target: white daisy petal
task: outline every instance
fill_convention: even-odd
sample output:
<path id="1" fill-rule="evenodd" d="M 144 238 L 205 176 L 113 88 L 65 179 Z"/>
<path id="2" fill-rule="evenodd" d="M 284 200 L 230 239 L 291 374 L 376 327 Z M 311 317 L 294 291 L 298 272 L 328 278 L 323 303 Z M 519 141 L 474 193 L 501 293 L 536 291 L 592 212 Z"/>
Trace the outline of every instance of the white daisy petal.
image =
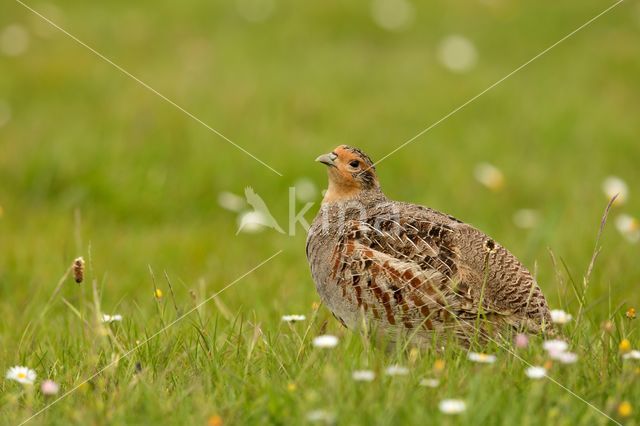
<path id="1" fill-rule="evenodd" d="M 572 364 L 576 362 L 577 362 L 578 358 L 577 354 L 570 352 L 563 352 L 555 357 L 558 361 L 564 364 Z"/>
<path id="2" fill-rule="evenodd" d="M 397 365 L 392 365 L 388 367 L 387 367 L 385 371 L 385 374 L 389 376 L 401 376 L 408 375 L 409 373 L 409 369 L 403 366 Z"/>
<path id="3" fill-rule="evenodd" d="M 413 4 L 406 0 L 373 0 L 371 6 L 371 11 L 374 22 L 382 28 L 389 31 L 401 31 L 407 29 L 413 21 L 414 15 L 415 14 Z"/>
<path id="4" fill-rule="evenodd" d="M 419 383 L 419 385 L 424 387 L 435 388 L 439 386 L 440 382 L 438 379 L 428 378 L 423 378 Z"/>
<path id="5" fill-rule="evenodd" d="M 119 314 L 110 315 L 106 314 L 103 314 L 102 317 L 102 322 L 105 323 L 119 322 L 122 321 L 123 317 Z"/>
<path id="6" fill-rule="evenodd" d="M 537 366 L 528 367 L 525 371 L 526 376 L 532 379 L 540 379 L 545 377 L 546 375 L 546 369 L 542 367 Z"/>
<path id="7" fill-rule="evenodd" d="M 337 346 L 338 342 L 338 337 L 331 335 L 321 335 L 314 338 L 312 343 L 314 347 L 321 348 L 333 348 Z"/>
<path id="8" fill-rule="evenodd" d="M 282 321 L 287 322 L 295 322 L 304 321 L 306 320 L 306 316 L 305 315 L 301 315 L 293 314 L 291 315 L 286 315 L 282 316 Z"/>
<path id="9" fill-rule="evenodd" d="M 438 58 L 441 64 L 449 70 L 456 73 L 463 73 L 469 71 L 476 65 L 478 54 L 475 46 L 469 39 L 461 35 L 455 34 L 442 39 L 438 47 Z"/>
<path id="10" fill-rule="evenodd" d="M 352 378 L 356 381 L 370 382 L 374 380 L 375 378 L 375 372 L 374 372 L 370 370 L 357 370 L 352 373 Z"/>
<path id="11" fill-rule="evenodd" d="M 622 355 L 623 359 L 629 359 L 640 360 L 640 351 L 638 350 L 631 350 L 631 351 L 625 354 Z"/>
<path id="12" fill-rule="evenodd" d="M 458 414 L 464 412 L 466 409 L 466 404 L 463 400 L 455 399 L 444 399 L 439 404 L 439 408 L 442 413 L 447 414 Z"/>
<path id="13" fill-rule="evenodd" d="M 500 190 L 504 185 L 504 181 L 505 181 L 503 173 L 499 169 L 493 165 L 488 163 L 479 163 L 474 170 L 474 175 L 477 181 L 486 187 L 494 191 Z"/>
<path id="14" fill-rule="evenodd" d="M 548 340 L 543 343 L 543 349 L 550 353 L 560 353 L 565 352 L 568 348 L 568 343 L 564 341 L 555 339 L 553 340 Z"/>
<path id="15" fill-rule="evenodd" d="M 335 415 L 332 413 L 325 410 L 315 410 L 308 412 L 306 417 L 309 422 L 322 422 L 331 424 L 335 422 Z"/>
<path id="16" fill-rule="evenodd" d="M 562 310 L 556 309 L 550 311 L 551 318 L 553 323 L 560 324 L 565 324 L 571 321 L 573 317 L 572 316 L 572 315 Z"/>
<path id="17" fill-rule="evenodd" d="M 602 189 L 607 198 L 610 199 L 617 194 L 617 197 L 614 203 L 617 204 L 623 204 L 626 200 L 628 196 L 628 186 L 624 180 L 616 176 L 609 176 L 605 178 L 602 184 Z"/>
<path id="18" fill-rule="evenodd" d="M 23 366 L 14 366 L 8 370 L 6 374 L 6 378 L 12 380 L 16 381 L 20 383 L 29 385 L 33 384 L 37 377 L 36 372 L 33 370 Z"/>
<path id="19" fill-rule="evenodd" d="M 616 228 L 621 235 L 628 241 L 632 243 L 636 243 L 640 241 L 640 221 L 632 216 L 626 214 L 622 214 L 617 216 L 615 220 L 615 224 Z"/>
<path id="20" fill-rule="evenodd" d="M 496 357 L 495 355 L 480 353 L 473 352 L 469 352 L 468 355 L 468 359 L 471 361 L 479 363 L 484 363 L 491 364 L 495 362 L 496 361 Z"/>
<path id="21" fill-rule="evenodd" d="M 304 202 L 309 202 L 313 201 L 317 198 L 318 194 L 318 190 L 314 182 L 307 178 L 301 178 L 295 182 L 294 186 L 295 192 L 295 196 L 299 201 Z"/>
<path id="22" fill-rule="evenodd" d="M 235 212 L 239 212 L 245 207 L 246 203 L 244 199 L 240 196 L 233 193 L 227 191 L 223 191 L 218 194 L 217 200 L 219 205 L 223 208 L 227 210 Z"/>

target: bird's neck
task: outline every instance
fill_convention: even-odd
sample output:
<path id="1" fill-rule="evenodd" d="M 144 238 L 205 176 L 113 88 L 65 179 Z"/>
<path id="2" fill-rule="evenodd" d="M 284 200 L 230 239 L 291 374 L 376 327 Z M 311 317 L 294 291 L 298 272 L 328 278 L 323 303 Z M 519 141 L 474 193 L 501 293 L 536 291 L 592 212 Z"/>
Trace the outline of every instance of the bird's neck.
<path id="1" fill-rule="evenodd" d="M 372 199 L 385 198 L 383 193 L 378 185 L 372 188 L 363 189 L 359 186 L 335 182 L 330 180 L 322 202 L 323 205 L 333 203 L 349 201 L 368 201 Z"/>

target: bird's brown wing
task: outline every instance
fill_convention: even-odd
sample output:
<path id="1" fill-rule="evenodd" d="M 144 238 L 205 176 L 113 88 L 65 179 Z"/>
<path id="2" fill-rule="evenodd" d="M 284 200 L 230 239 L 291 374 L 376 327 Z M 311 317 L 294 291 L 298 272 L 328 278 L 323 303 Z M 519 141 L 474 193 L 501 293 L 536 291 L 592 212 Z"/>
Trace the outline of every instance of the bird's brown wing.
<path id="1" fill-rule="evenodd" d="M 537 312 L 542 320 L 547 310 L 544 298 L 528 272 L 513 255 L 476 229 L 453 218 L 424 207 L 400 203 L 385 203 L 373 207 L 365 217 L 347 222 L 334 254 L 333 274 L 342 290 L 344 297 L 349 297 L 373 317 L 391 325 L 401 324 L 408 328 L 422 327 L 431 330 L 466 325 L 482 317 L 486 320 L 504 322 L 530 329 L 527 318 Z"/>

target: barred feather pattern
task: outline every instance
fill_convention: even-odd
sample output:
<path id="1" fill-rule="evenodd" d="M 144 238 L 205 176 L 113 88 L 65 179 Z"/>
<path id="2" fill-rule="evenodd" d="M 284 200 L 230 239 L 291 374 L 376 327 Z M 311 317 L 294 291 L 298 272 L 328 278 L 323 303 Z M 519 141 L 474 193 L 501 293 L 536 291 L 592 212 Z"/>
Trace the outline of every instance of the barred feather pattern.
<path id="1" fill-rule="evenodd" d="M 430 342 L 433 336 L 450 329 L 466 344 L 474 336 L 493 335 L 515 330 L 532 333 L 551 332 L 549 310 L 543 294 L 530 273 L 515 256 L 479 230 L 450 216 L 422 206 L 388 200 L 381 192 L 367 193 L 355 200 L 360 209 L 351 209 L 341 203 L 324 204 L 311 227 L 307 239 L 307 256 L 316 287 L 322 299 L 340 322 L 347 327 L 356 329 L 362 317 L 384 331 L 406 331 L 419 340 Z"/>

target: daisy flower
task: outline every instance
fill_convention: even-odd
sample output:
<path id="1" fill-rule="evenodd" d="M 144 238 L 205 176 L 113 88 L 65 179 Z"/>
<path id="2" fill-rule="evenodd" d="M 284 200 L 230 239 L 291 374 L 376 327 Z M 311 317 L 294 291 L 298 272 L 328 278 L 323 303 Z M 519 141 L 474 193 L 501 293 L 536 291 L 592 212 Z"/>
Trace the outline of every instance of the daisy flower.
<path id="1" fill-rule="evenodd" d="M 560 353 L 565 352 L 568 348 L 568 343 L 562 340 L 553 339 L 555 340 L 548 340 L 543 343 L 543 349 L 549 353 Z"/>
<path id="2" fill-rule="evenodd" d="M 287 322 L 297 322 L 306 320 L 306 316 L 305 315 L 301 315 L 294 314 L 290 315 L 285 315 L 281 317 L 282 321 Z"/>
<path id="3" fill-rule="evenodd" d="M 321 348 L 333 348 L 337 346 L 338 342 L 338 337 L 331 335 L 322 335 L 314 338 L 312 343 L 314 347 Z"/>
<path id="4" fill-rule="evenodd" d="M 546 368 L 537 366 L 533 366 L 528 368 L 525 371 L 526 376 L 532 379 L 540 379 L 545 377 L 546 375 Z"/>
<path id="5" fill-rule="evenodd" d="M 118 322 L 122 321 L 123 317 L 119 314 L 110 315 L 106 314 L 103 314 L 102 317 L 102 322 L 105 323 Z"/>
<path id="6" fill-rule="evenodd" d="M 640 239 L 640 221 L 634 217 L 626 214 L 622 214 L 617 216 L 615 220 L 615 224 L 616 228 L 621 235 L 631 243 L 637 243 Z"/>
<path id="7" fill-rule="evenodd" d="M 352 378 L 356 381 L 372 382 L 375 378 L 375 372 L 374 372 L 370 370 L 357 370 L 352 373 Z"/>
<path id="8" fill-rule="evenodd" d="M 469 352 L 468 355 L 468 359 L 471 361 L 479 363 L 484 363 L 491 364 L 495 362 L 496 361 L 496 357 L 495 355 L 480 353 L 473 352 Z"/>
<path id="9" fill-rule="evenodd" d="M 435 388 L 439 386 L 440 382 L 438 379 L 430 378 L 424 378 L 420 380 L 419 385 L 424 387 Z"/>
<path id="10" fill-rule="evenodd" d="M 314 410 L 309 412 L 306 417 L 309 422 L 317 422 L 334 423 L 335 419 L 335 415 L 332 413 L 325 410 Z"/>
<path id="11" fill-rule="evenodd" d="M 9 369 L 6 374 L 6 378 L 12 380 L 16 381 L 20 383 L 29 385 L 33 384 L 37 376 L 35 371 L 23 366 L 16 366 Z"/>
<path id="12" fill-rule="evenodd" d="M 632 350 L 629 352 L 622 355 L 623 359 L 631 359 L 640 360 L 640 351 L 638 350 Z"/>
<path id="13" fill-rule="evenodd" d="M 520 209 L 515 212 L 513 216 L 513 221 L 516 226 L 523 229 L 530 229 L 535 227 L 539 223 L 540 219 L 540 215 L 537 210 L 529 209 Z"/>
<path id="14" fill-rule="evenodd" d="M 505 179 L 503 174 L 498 168 L 491 164 L 487 163 L 481 163 L 475 166 L 474 175 L 477 181 L 489 189 L 495 191 L 497 191 L 503 188 Z"/>
<path id="15" fill-rule="evenodd" d="M 387 367 L 385 371 L 385 374 L 389 376 L 403 376 L 409 374 L 409 369 L 403 366 L 397 365 L 392 365 L 388 367 Z"/>
<path id="16" fill-rule="evenodd" d="M 466 404 L 463 400 L 455 399 L 444 399 L 439 404 L 439 408 L 442 413 L 447 414 L 458 414 L 464 412 L 466 409 Z"/>
<path id="17" fill-rule="evenodd" d="M 223 191 L 218 194 L 218 204 L 223 208 L 230 211 L 235 212 L 240 212 L 245 206 L 245 200 L 241 197 L 231 192 Z"/>
<path id="18" fill-rule="evenodd" d="M 578 358 L 577 354 L 570 352 L 563 352 L 559 354 L 551 355 L 552 358 L 557 360 L 564 364 L 572 364 L 576 362 L 577 362 Z"/>
<path id="19" fill-rule="evenodd" d="M 625 181 L 620 178 L 616 176 L 609 176 L 605 178 L 602 184 L 602 189 L 607 198 L 610 199 L 614 196 L 618 195 L 613 205 L 619 205 L 624 203 L 628 195 L 628 186 Z"/>
<path id="20" fill-rule="evenodd" d="M 550 311 L 551 318 L 553 323 L 560 324 L 565 324 L 571 321 L 573 317 L 572 316 L 572 315 L 562 310 L 556 309 Z"/>

